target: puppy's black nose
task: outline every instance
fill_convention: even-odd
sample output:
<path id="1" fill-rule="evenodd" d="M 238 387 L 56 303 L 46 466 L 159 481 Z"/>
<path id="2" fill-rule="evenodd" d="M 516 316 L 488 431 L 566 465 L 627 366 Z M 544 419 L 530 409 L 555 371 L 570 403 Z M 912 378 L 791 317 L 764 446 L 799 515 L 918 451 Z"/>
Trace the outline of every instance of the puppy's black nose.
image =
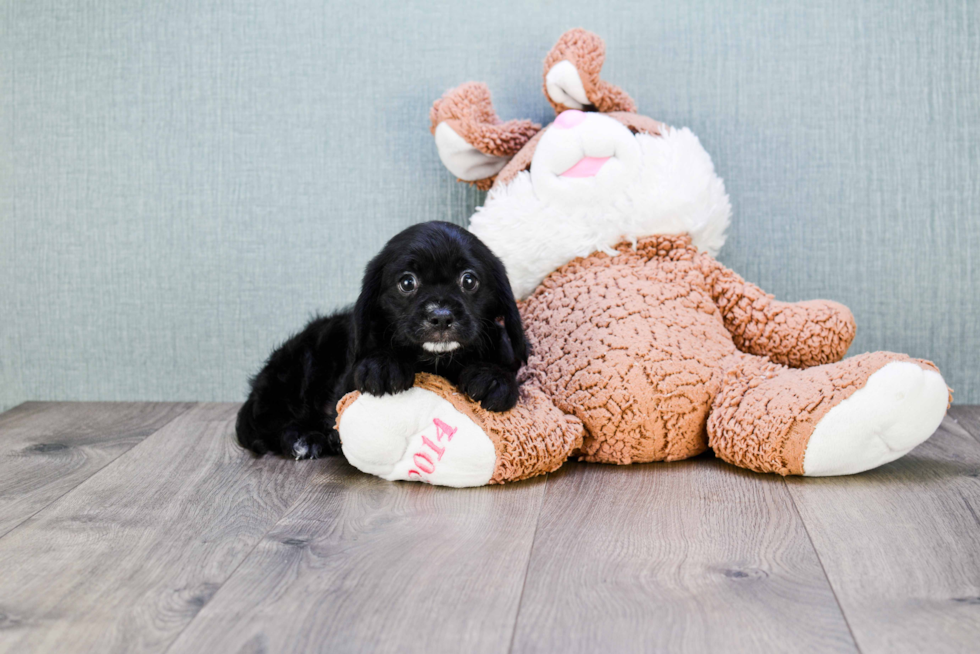
<path id="1" fill-rule="evenodd" d="M 443 307 L 435 307 L 427 310 L 426 318 L 430 326 L 439 329 L 447 329 L 452 326 L 454 319 L 452 311 Z"/>

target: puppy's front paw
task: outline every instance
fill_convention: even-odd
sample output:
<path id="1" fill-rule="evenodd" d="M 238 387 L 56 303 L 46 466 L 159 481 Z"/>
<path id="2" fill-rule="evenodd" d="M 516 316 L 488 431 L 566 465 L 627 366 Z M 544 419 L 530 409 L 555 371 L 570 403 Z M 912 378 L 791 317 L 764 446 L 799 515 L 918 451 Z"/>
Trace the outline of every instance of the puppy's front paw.
<path id="1" fill-rule="evenodd" d="M 359 391 L 378 396 L 402 392 L 412 387 L 414 383 L 414 370 L 411 365 L 391 355 L 385 354 L 370 356 L 360 361 L 356 366 L 354 372 L 354 380 L 355 388 Z"/>
<path id="2" fill-rule="evenodd" d="M 458 387 L 472 399 L 479 402 L 483 408 L 489 411 L 501 412 L 509 410 L 515 406 L 518 400 L 519 390 L 515 374 L 495 364 L 475 364 L 464 369 L 460 374 Z"/>

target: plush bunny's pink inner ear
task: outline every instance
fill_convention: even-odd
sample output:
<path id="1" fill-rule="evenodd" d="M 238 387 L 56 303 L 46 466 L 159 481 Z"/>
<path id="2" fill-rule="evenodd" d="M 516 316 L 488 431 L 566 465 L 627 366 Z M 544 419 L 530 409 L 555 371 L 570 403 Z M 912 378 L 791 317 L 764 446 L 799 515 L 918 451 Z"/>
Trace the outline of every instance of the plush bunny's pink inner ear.
<path id="1" fill-rule="evenodd" d="M 578 72 L 574 65 L 569 60 L 562 60 L 553 66 L 547 71 L 545 80 L 546 92 L 552 101 L 570 109 L 581 110 L 592 104 L 589 100 Z"/>
<path id="2" fill-rule="evenodd" d="M 440 159 L 447 169 L 461 181 L 472 182 L 494 176 L 508 163 L 511 157 L 496 156 L 482 152 L 468 142 L 451 127 L 452 120 L 439 123 L 435 130 L 434 136 Z"/>
<path id="3" fill-rule="evenodd" d="M 435 139 L 440 158 L 446 167 L 461 180 L 476 184 L 481 189 L 488 189 L 494 176 L 518 153 L 539 130 L 540 126 L 528 120 L 501 121 L 494 111 L 489 90 L 484 83 L 469 82 L 449 91 L 433 104 L 430 114 L 431 130 Z"/>
<path id="4" fill-rule="evenodd" d="M 545 59 L 544 72 L 545 79 L 544 88 L 547 97 L 557 113 L 570 109 L 593 110 L 605 113 L 614 112 L 633 112 L 637 110 L 635 102 L 620 88 L 601 79 L 600 75 L 605 55 L 605 44 L 597 35 L 582 29 L 572 29 L 563 34 Z"/>

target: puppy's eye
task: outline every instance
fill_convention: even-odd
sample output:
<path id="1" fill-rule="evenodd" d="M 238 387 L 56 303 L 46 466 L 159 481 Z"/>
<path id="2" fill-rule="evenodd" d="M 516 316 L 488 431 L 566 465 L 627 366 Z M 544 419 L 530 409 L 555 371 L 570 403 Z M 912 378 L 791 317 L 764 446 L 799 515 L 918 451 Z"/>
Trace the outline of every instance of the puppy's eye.
<path id="1" fill-rule="evenodd" d="M 473 271 L 464 271 L 460 276 L 459 281 L 459 285 L 463 291 L 470 293 L 475 292 L 479 286 L 479 281 L 476 275 Z"/>
<path id="2" fill-rule="evenodd" d="M 397 285 L 399 290 L 402 294 L 409 295 L 415 292 L 419 285 L 418 281 L 415 275 L 410 273 L 405 273 L 399 280 Z"/>

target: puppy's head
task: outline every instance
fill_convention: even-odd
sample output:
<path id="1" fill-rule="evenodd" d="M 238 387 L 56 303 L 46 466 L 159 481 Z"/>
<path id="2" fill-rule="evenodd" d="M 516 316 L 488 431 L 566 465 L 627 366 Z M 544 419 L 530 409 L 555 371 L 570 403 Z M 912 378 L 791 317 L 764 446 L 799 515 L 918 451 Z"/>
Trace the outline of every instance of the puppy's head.
<path id="1" fill-rule="evenodd" d="M 355 356 L 363 356 L 373 349 L 393 346 L 415 350 L 420 358 L 436 358 L 466 352 L 477 353 L 490 346 L 495 340 L 488 337 L 489 330 L 498 328 L 495 321 L 502 318 L 516 359 L 526 360 L 526 347 L 518 313 L 503 265 L 478 238 L 459 226 L 443 222 L 429 222 L 413 226 L 396 235 L 367 266 L 361 295 L 355 307 Z"/>

